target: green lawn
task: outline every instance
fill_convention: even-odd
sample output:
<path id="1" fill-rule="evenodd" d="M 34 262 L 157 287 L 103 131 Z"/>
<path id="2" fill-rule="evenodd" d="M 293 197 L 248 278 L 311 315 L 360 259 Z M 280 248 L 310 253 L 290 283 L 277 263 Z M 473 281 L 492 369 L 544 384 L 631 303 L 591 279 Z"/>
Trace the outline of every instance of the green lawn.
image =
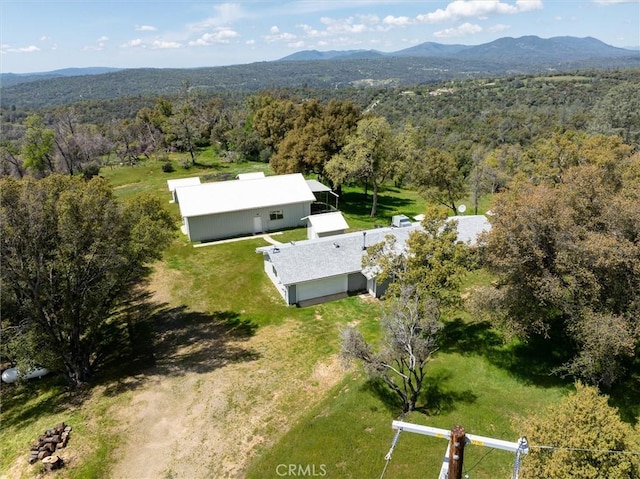
<path id="1" fill-rule="evenodd" d="M 261 454 L 252 464 L 246 477 L 260 479 L 277 477 L 276 468 L 281 464 L 324 465 L 329 478 L 348 478 L 379 477 L 385 464 L 384 458 L 390 447 L 394 434 L 390 424 L 397 418 L 397 405 L 377 387 L 357 373 L 349 375 L 316 407 L 287 433 L 275 446 Z M 415 412 L 402 420 L 449 430 L 453 425 L 461 424 L 468 433 L 513 441 L 518 439 L 517 418 L 558 399 L 563 391 L 559 388 L 547 389 L 526 385 L 477 355 L 465 357 L 458 354 L 441 354 L 434 360 L 429 373 L 430 380 L 426 399 L 431 403 L 428 413 Z M 406 432 L 401 434 L 385 477 L 392 478 L 421 477 L 437 477 L 448 441 Z M 473 471 L 472 477 L 491 479 L 498 477 L 509 477 L 514 455 L 507 452 L 486 449 L 480 446 L 468 446 L 465 451 L 465 472 Z"/>

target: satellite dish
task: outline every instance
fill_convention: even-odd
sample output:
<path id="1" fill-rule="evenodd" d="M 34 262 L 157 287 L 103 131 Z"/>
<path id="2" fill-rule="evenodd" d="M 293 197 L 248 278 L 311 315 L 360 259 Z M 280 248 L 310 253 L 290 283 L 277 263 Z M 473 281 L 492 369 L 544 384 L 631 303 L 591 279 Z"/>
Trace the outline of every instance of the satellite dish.
<path id="1" fill-rule="evenodd" d="M 457 209 L 459 213 L 464 213 L 466 210 L 466 205 L 462 204 L 460 205 L 459 205 Z"/>

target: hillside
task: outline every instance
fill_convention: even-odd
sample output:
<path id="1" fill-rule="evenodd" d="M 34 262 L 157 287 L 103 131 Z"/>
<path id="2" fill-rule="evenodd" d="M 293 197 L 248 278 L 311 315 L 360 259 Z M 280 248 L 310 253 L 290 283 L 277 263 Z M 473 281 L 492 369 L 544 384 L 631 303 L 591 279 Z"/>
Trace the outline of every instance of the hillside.
<path id="1" fill-rule="evenodd" d="M 320 52 L 301 52 L 275 62 L 261 62 L 243 65 L 189 69 L 130 69 L 86 76 L 56 76 L 52 78 L 21 76 L 24 82 L 11 84 L 2 77 L 1 104 L 2 108 L 34 109 L 89 100 L 103 100 L 121 97 L 134 97 L 175 94 L 186 81 L 194 88 L 204 92 L 252 92 L 270 88 L 295 88 L 300 86 L 322 89 L 332 89 L 354 87 L 379 87 L 427 84 L 457 78 L 476 78 L 547 72 L 561 72 L 588 69 L 640 68 L 640 53 L 613 47 L 591 38 L 558 37 L 546 40 L 531 36 L 519 38 L 503 38 L 486 44 L 473 47 L 427 43 L 391 54 L 372 51 Z"/>

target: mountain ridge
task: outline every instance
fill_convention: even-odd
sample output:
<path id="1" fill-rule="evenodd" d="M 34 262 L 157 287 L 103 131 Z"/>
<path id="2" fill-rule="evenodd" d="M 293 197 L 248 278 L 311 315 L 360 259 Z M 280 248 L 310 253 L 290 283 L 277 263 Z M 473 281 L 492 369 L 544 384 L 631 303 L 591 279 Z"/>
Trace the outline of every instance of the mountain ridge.
<path id="1" fill-rule="evenodd" d="M 640 68 L 640 52 L 613 47 L 594 38 L 556 37 L 550 39 L 528 36 L 517 38 L 505 37 L 485 44 L 473 46 L 441 44 L 429 42 L 388 54 L 371 50 L 355 50 L 323 52 L 316 51 L 302 52 L 274 61 L 217 67 L 115 69 L 109 72 L 90 75 L 65 76 L 60 73 L 48 78 L 42 74 L 22 76 L 0 76 L 0 103 L 4 107 L 38 108 L 89 100 L 106 100 L 119 97 L 135 97 L 178 94 L 186 82 L 194 89 L 204 93 L 229 92 L 244 93 L 273 88 L 296 88 L 300 87 L 320 89 L 409 86 L 465 78 L 481 78 L 546 73 L 558 73 L 589 69 L 611 69 Z M 83 73 L 83 69 L 66 69 L 65 74 Z"/>
<path id="2" fill-rule="evenodd" d="M 477 45 L 445 44 L 434 42 L 426 42 L 404 49 L 393 52 L 383 52 L 376 50 L 361 50 L 331 51 L 323 52 L 316 50 L 303 50 L 284 57 L 278 61 L 292 61 L 348 59 L 357 54 L 361 55 L 368 54 L 372 57 L 394 57 L 398 56 L 433 57 L 468 57 L 472 55 L 477 59 L 481 58 L 496 60 L 496 54 L 503 54 L 506 50 L 514 53 L 523 51 L 534 52 L 541 56 L 551 60 L 563 60 L 557 56 L 571 54 L 574 60 L 591 58 L 595 56 L 622 56 L 633 54 L 634 51 L 612 46 L 592 37 L 557 36 L 546 39 L 533 35 L 519 37 L 502 37 L 493 41 Z M 553 50 L 559 50 L 555 55 Z"/>

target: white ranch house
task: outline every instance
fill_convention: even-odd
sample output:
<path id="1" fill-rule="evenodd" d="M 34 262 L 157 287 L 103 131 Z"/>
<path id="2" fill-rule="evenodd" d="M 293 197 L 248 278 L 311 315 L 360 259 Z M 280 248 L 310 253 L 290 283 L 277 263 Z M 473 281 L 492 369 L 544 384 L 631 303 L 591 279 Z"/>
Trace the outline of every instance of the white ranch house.
<path id="1" fill-rule="evenodd" d="M 256 252 L 263 254 L 265 272 L 287 304 L 303 306 L 328 301 L 345 297 L 352 293 L 367 292 L 375 297 L 380 297 L 386 290 L 386 286 L 377 283 L 375 273 L 362 270 L 362 258 L 366 251 L 366 246 L 381 242 L 388 235 L 394 235 L 400 248 L 404 245 L 411 232 L 421 228 L 420 223 L 414 223 L 410 226 L 399 228 L 381 228 L 278 245 L 258 248 Z M 481 215 L 472 216 L 455 216 L 450 218 L 458 221 L 458 240 L 475 246 L 479 234 L 489 229 L 490 225 L 486 217 Z"/>
<path id="2" fill-rule="evenodd" d="M 179 205 L 183 224 L 182 229 L 192 242 L 201 242 L 259 233 L 306 225 L 304 218 L 311 214 L 311 205 L 315 200 L 315 196 L 302 175 L 298 173 L 288 175 L 243 177 L 243 179 L 206 183 L 198 185 L 175 188 L 176 201 Z"/>

